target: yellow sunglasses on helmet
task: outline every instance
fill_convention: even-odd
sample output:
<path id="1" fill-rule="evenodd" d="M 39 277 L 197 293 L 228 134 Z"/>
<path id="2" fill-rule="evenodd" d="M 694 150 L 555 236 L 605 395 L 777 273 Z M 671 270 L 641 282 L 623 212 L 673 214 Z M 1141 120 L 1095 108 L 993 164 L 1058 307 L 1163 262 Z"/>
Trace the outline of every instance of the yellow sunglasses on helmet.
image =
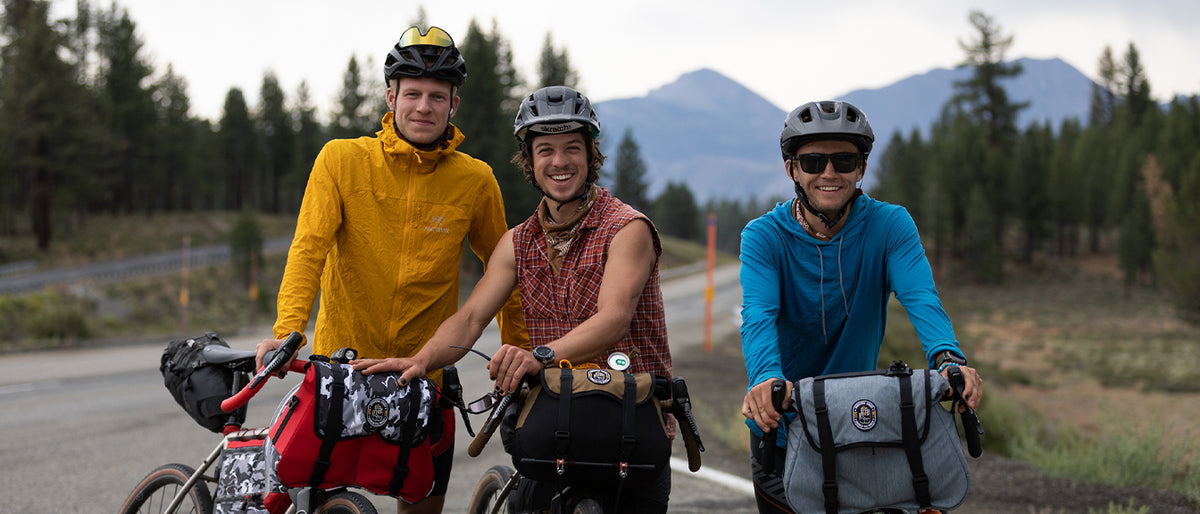
<path id="1" fill-rule="evenodd" d="M 415 45 L 426 45 L 442 47 L 453 47 L 454 43 L 452 38 L 447 32 L 440 28 L 435 26 L 430 27 L 426 33 L 421 33 L 417 26 L 413 26 L 406 30 L 401 36 L 399 40 L 398 46 L 405 47 Z"/>

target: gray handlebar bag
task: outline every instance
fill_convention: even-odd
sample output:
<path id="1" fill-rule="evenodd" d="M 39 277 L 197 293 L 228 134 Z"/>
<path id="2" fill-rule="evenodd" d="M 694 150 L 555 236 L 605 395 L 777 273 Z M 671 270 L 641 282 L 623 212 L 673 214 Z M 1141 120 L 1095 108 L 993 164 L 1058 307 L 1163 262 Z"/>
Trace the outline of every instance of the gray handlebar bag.
<path id="1" fill-rule="evenodd" d="M 969 472 L 952 414 L 939 403 L 951 393 L 949 383 L 933 369 L 912 370 L 901 363 L 887 370 L 806 378 L 794 383 L 793 396 L 798 415 L 789 425 L 784 480 L 787 502 L 796 512 L 833 514 L 854 513 L 883 508 L 914 510 L 924 508 L 953 509 L 963 504 L 969 489 Z"/>

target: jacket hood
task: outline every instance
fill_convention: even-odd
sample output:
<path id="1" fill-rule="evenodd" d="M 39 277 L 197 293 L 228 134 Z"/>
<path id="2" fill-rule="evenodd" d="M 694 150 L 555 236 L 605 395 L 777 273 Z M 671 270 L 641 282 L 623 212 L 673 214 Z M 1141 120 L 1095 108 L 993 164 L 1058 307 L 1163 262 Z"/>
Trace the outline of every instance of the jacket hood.
<path id="1" fill-rule="evenodd" d="M 871 200 L 865 192 L 855 198 L 851 209 L 847 216 L 845 224 L 841 230 L 829 241 L 823 241 L 807 233 L 797 220 L 792 215 L 793 204 L 799 200 L 794 198 L 789 201 L 778 203 L 770 213 L 769 217 L 771 221 L 787 232 L 795 237 L 805 239 L 812 243 L 825 245 L 837 242 L 839 238 L 846 234 L 861 230 L 866 216 L 862 215 L 866 209 L 870 208 Z"/>
<path id="2" fill-rule="evenodd" d="M 381 128 L 376 134 L 384 149 L 385 154 L 401 158 L 414 158 L 420 165 L 418 171 L 424 173 L 432 172 L 437 162 L 442 158 L 456 152 L 458 147 L 465 139 L 464 133 L 450 122 L 449 129 L 452 133 L 450 138 L 437 144 L 435 148 L 427 150 L 419 149 L 399 136 L 394 126 L 394 115 L 391 111 L 384 115 L 381 124 Z"/>

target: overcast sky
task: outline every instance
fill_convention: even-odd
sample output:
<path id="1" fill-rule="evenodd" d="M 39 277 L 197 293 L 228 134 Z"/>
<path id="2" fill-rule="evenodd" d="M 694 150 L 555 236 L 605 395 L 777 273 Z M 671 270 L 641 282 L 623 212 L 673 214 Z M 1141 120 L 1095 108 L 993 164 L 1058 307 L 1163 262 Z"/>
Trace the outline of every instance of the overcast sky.
<path id="1" fill-rule="evenodd" d="M 306 80 L 323 117 L 338 94 L 350 55 L 372 60 L 374 70 L 423 5 L 428 23 L 445 28 L 460 44 L 473 17 L 489 32 L 494 21 L 502 37 L 510 42 L 516 65 L 527 82 L 536 81 L 536 66 L 545 37 L 550 32 L 556 47 L 565 48 L 581 80 L 580 89 L 595 101 L 640 96 L 688 72 L 707 67 L 727 75 L 786 110 L 811 100 L 832 98 L 857 89 L 878 87 L 936 68 L 952 68 L 965 58 L 958 43 L 977 36 L 967 19 L 971 8 L 989 14 L 1015 40 L 1006 57 L 1061 58 L 1095 79 L 1099 54 L 1109 44 L 1119 60 L 1131 42 L 1137 46 L 1156 100 L 1200 93 L 1200 2 L 1193 0 L 979 0 L 972 2 L 920 0 L 839 1 L 763 0 L 606 0 L 597 2 L 525 0 L 449 0 L 422 2 L 350 0 L 207 0 L 123 0 L 144 44 L 145 57 L 161 72 L 169 65 L 188 82 L 193 114 L 218 120 L 226 92 L 233 86 L 241 88 L 252 107 L 258 104 L 258 91 L 265 70 L 273 70 L 291 99 L 299 83 Z M 54 16 L 72 16 L 75 0 L 53 0 Z M 94 5 L 109 6 L 109 0 L 93 0 Z"/>

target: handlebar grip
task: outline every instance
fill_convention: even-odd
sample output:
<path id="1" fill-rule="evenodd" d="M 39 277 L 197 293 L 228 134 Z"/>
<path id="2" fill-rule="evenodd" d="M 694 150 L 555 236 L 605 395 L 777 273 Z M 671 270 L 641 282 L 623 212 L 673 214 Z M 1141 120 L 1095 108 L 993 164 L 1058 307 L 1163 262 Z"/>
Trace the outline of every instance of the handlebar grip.
<path id="1" fill-rule="evenodd" d="M 224 412 L 231 412 L 244 405 L 264 386 L 268 377 L 282 369 L 286 363 L 290 371 L 303 371 L 304 363 L 292 360 L 303 339 L 302 333 L 294 330 L 285 340 L 283 344 L 269 356 L 268 362 L 242 390 L 221 402 L 220 407 Z"/>
<path id="2" fill-rule="evenodd" d="M 759 445 L 763 461 L 762 464 L 764 473 L 768 475 L 774 475 L 776 467 L 776 453 L 775 448 L 778 435 L 778 429 L 773 429 L 764 433 L 764 436 Z M 777 412 L 781 412 L 784 399 L 787 382 L 782 379 L 775 379 L 771 385 L 772 408 Z M 780 422 L 783 422 L 782 417 Z"/>
<path id="3" fill-rule="evenodd" d="M 499 424 L 500 419 L 513 399 L 514 394 L 505 394 L 494 407 L 479 432 L 472 441 L 468 449 L 468 455 L 471 457 L 476 457 L 480 454 Z"/>
<path id="4" fill-rule="evenodd" d="M 969 455 L 974 458 L 980 457 L 982 453 L 981 439 L 982 429 L 979 423 L 976 413 L 972 409 L 961 414 L 964 431 L 968 446 Z"/>
<path id="5" fill-rule="evenodd" d="M 978 418 L 976 411 L 967 405 L 962 395 L 965 385 L 965 379 L 962 372 L 958 366 L 948 366 L 947 373 L 956 404 L 960 403 L 963 409 L 959 414 L 963 427 L 964 435 L 967 442 L 969 456 L 977 458 L 982 455 L 981 437 L 983 430 Z"/>
<path id="6" fill-rule="evenodd" d="M 680 431 L 683 435 L 684 443 L 688 459 L 688 464 L 690 472 L 697 472 L 701 467 L 701 450 L 695 436 L 691 430 L 680 427 Z"/>

